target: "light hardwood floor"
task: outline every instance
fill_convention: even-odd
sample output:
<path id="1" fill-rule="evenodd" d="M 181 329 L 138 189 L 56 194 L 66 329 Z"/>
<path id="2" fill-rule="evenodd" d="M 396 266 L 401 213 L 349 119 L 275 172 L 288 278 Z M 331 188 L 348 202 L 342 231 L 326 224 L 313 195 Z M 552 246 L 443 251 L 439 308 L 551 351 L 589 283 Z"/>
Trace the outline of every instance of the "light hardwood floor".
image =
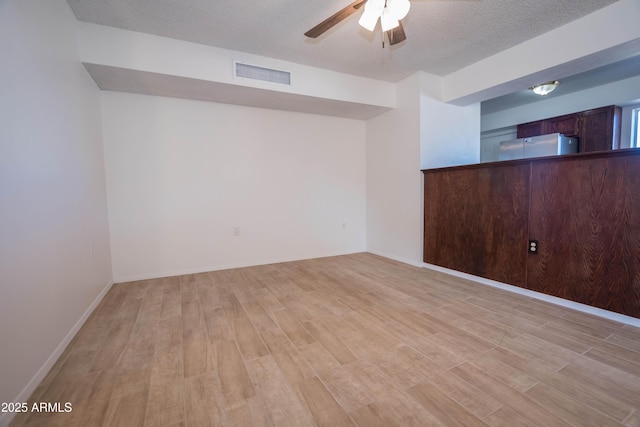
<path id="1" fill-rule="evenodd" d="M 640 426 L 640 329 L 424 269 L 416 268 L 369 254 L 351 255 L 120 284 L 113 287 L 31 398 L 35 402 L 71 402 L 72 413 L 19 414 L 11 425 L 100 426 L 432 426 L 563 426 Z"/>

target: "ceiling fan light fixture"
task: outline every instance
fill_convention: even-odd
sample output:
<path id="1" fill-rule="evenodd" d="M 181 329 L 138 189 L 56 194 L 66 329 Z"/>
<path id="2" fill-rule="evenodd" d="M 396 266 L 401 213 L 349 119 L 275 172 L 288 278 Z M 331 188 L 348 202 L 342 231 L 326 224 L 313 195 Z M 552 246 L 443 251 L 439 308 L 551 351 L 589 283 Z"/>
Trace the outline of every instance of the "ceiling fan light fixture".
<path id="1" fill-rule="evenodd" d="M 386 4 L 385 0 L 367 0 L 364 6 L 364 11 L 369 11 L 375 14 L 379 17 L 380 17 Z"/>
<path id="2" fill-rule="evenodd" d="M 410 9 L 410 0 L 387 0 L 387 8 L 393 15 L 398 21 L 406 17 Z"/>
<path id="3" fill-rule="evenodd" d="M 382 32 L 386 32 L 395 28 L 399 26 L 399 21 L 390 11 L 388 7 L 385 7 L 382 12 L 381 19 Z"/>
<path id="4" fill-rule="evenodd" d="M 551 81 L 533 86 L 534 87 L 530 87 L 530 91 L 531 90 L 535 93 L 542 96 L 545 96 L 551 92 L 556 89 L 556 88 L 560 83 L 560 82 L 556 80 L 557 81 Z"/>
<path id="5" fill-rule="evenodd" d="M 348 5 L 303 34 L 310 38 L 316 38 L 323 34 L 338 23 L 360 10 L 363 9 L 362 14 L 358 21 L 361 26 L 370 31 L 373 32 L 377 26 L 378 19 L 380 19 L 383 32 L 382 42 L 383 48 L 385 43 L 385 37 L 389 38 L 389 44 L 392 46 L 402 42 L 407 38 L 401 22 L 397 17 L 405 15 L 409 8 L 409 0 L 356 0 Z"/>
<path id="6" fill-rule="evenodd" d="M 358 22 L 362 27 L 370 31 L 374 30 L 380 15 L 376 13 L 376 12 L 372 10 L 367 10 L 365 7 L 365 10 Z"/>

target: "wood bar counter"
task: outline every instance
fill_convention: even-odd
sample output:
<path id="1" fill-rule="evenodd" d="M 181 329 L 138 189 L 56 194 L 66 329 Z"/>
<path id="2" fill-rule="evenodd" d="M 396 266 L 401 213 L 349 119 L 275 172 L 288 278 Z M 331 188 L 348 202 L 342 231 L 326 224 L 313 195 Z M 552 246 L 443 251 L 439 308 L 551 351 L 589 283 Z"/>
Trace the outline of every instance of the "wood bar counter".
<path id="1" fill-rule="evenodd" d="M 424 262 L 495 280 L 635 317 L 640 318 L 640 149 L 620 150 L 498 162 L 424 170 Z"/>

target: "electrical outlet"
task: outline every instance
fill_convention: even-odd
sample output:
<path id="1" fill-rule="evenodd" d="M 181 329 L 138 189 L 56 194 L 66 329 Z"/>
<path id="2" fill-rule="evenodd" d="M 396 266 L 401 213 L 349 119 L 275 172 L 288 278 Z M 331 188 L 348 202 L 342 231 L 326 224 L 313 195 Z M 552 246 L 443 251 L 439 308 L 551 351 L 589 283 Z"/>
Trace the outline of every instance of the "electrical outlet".
<path id="1" fill-rule="evenodd" d="M 537 254 L 539 250 L 539 242 L 536 240 L 529 240 L 528 251 L 529 253 L 533 254 Z"/>
<path id="2" fill-rule="evenodd" d="M 240 228 L 238 227 L 234 227 L 232 230 L 233 237 L 234 236 L 239 236 L 240 234 Z"/>

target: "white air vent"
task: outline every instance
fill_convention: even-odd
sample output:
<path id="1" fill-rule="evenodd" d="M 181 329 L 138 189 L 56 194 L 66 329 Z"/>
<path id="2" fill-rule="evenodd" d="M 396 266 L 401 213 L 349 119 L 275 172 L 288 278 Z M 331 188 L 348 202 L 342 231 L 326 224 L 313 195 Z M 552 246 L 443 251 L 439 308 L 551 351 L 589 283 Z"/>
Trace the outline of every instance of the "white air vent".
<path id="1" fill-rule="evenodd" d="M 242 63 L 234 61 L 234 72 L 235 77 L 266 81 L 280 84 L 291 85 L 291 74 L 290 72 L 261 67 Z"/>

